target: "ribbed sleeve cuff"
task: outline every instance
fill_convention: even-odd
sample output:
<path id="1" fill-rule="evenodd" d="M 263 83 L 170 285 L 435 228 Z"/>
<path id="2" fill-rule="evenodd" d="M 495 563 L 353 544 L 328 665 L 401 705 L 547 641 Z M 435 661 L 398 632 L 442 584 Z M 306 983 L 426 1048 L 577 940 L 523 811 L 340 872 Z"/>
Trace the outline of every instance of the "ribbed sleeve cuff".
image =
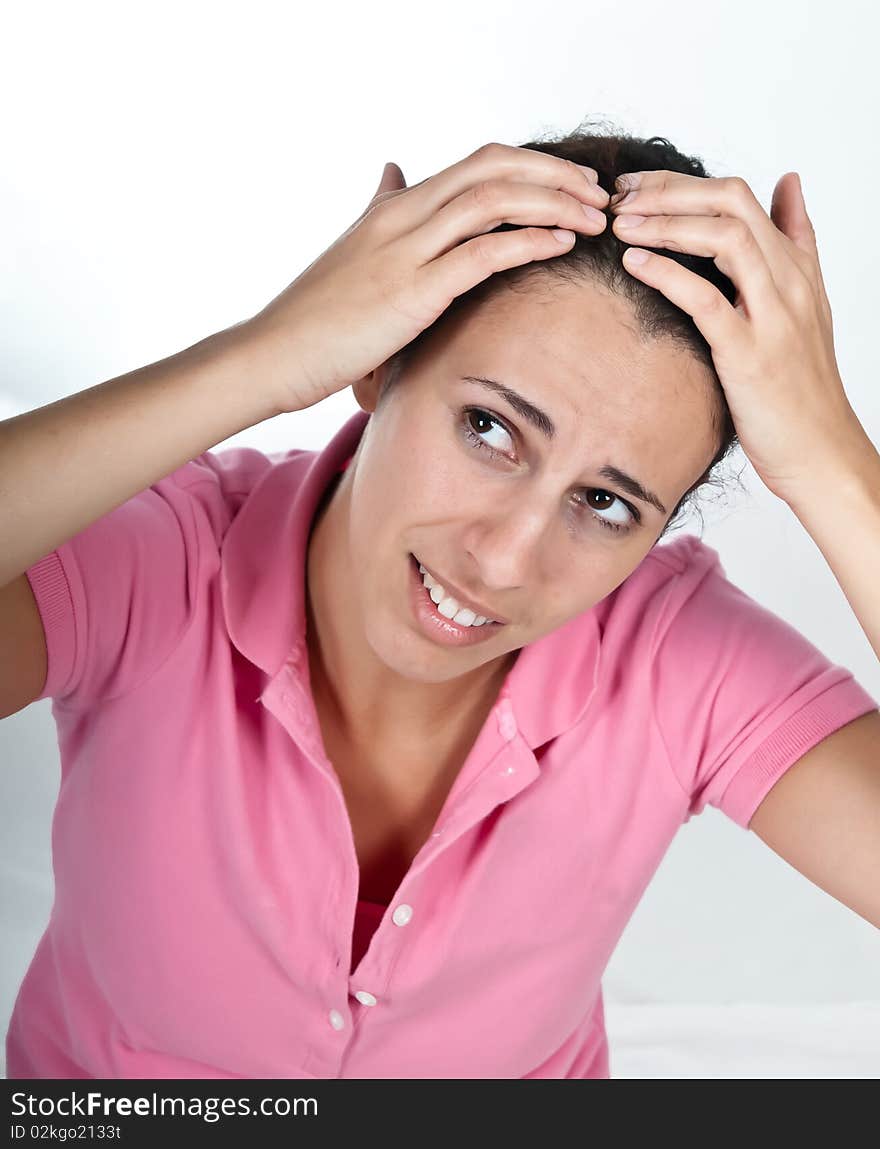
<path id="1" fill-rule="evenodd" d="M 760 803 L 785 770 L 829 734 L 856 718 L 878 708 L 878 703 L 851 675 L 832 686 L 818 697 L 807 703 L 769 736 L 736 773 L 719 803 L 720 808 L 731 818 L 745 828 Z"/>
<path id="2" fill-rule="evenodd" d="M 30 567 L 25 573 L 35 597 L 44 628 L 47 651 L 47 678 L 39 699 L 63 694 L 72 676 L 77 648 L 75 615 L 69 582 L 58 552 L 53 551 Z"/>

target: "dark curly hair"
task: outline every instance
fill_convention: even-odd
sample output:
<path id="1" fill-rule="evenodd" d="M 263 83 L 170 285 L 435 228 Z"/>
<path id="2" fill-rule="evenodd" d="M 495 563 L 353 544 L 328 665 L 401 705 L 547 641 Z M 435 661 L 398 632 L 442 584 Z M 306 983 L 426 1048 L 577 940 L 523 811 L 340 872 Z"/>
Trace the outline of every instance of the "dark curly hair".
<path id="1" fill-rule="evenodd" d="M 594 281 L 629 301 L 642 334 L 650 338 L 671 340 L 697 357 L 708 369 L 716 399 L 712 415 L 718 448 L 709 466 L 676 504 L 657 540 L 679 525 L 692 506 L 699 512 L 695 494 L 704 486 L 725 487 L 716 472 L 739 445 L 728 403 L 713 363 L 709 345 L 691 317 L 659 291 L 642 282 L 625 270 L 620 259 L 627 245 L 612 231 L 610 211 L 608 226 L 597 236 L 575 233 L 575 242 L 564 254 L 498 271 L 457 297 L 437 320 L 388 360 L 381 403 L 430 336 L 460 310 L 481 304 L 506 288 L 529 290 L 537 277 L 570 283 Z M 700 158 L 681 153 L 664 137 L 639 138 L 623 133 L 588 131 L 584 120 L 575 131 L 561 137 L 534 139 L 518 146 L 561 157 L 596 169 L 600 185 L 614 195 L 616 177 L 634 171 L 669 170 L 708 179 L 708 174 Z M 712 283 L 730 303 L 736 296 L 735 284 L 716 267 L 713 259 L 659 248 L 655 250 Z M 492 231 L 510 230 L 518 226 L 504 222 Z"/>

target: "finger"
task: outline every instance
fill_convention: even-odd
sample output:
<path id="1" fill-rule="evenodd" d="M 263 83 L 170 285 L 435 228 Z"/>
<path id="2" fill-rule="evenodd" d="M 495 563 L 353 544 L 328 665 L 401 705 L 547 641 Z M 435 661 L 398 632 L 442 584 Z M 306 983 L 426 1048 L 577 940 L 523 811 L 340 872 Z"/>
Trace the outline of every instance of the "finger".
<path id="1" fill-rule="evenodd" d="M 795 172 L 788 172 L 783 175 L 775 186 L 771 203 L 771 218 L 776 226 L 791 240 L 798 250 L 801 268 L 813 284 L 827 320 L 831 323 L 831 310 L 820 265 L 815 230 L 807 211 L 799 174 Z"/>
<path id="2" fill-rule="evenodd" d="M 646 260 L 637 266 L 632 261 L 631 252 L 645 250 L 641 248 L 628 248 L 623 255 L 624 266 L 628 272 L 646 284 L 659 290 L 672 302 L 690 315 L 712 348 L 726 346 L 735 353 L 739 346 L 746 355 L 749 324 L 745 317 L 735 309 L 716 287 L 701 276 L 685 268 L 673 260 L 656 253 L 645 252 Z"/>
<path id="3" fill-rule="evenodd" d="M 382 176 L 370 202 L 370 207 L 378 202 L 389 192 L 398 192 L 406 188 L 405 178 L 399 166 L 391 161 L 384 165 Z"/>
<path id="4" fill-rule="evenodd" d="M 542 225 L 548 228 L 556 227 L 573 230 L 585 235 L 596 236 L 608 226 L 608 219 L 605 213 L 572 197 L 567 193 L 531 184 L 488 181 L 468 189 L 454 200 L 440 209 L 409 237 L 419 261 L 424 265 L 472 237 L 494 231 L 502 223 L 524 227 Z"/>
<path id="5" fill-rule="evenodd" d="M 796 246 L 806 255 L 817 259 L 818 255 L 813 227 L 807 213 L 797 172 L 789 172 L 784 174 L 776 184 L 772 195 L 770 216 L 775 226 L 791 239 Z"/>
<path id="6" fill-rule="evenodd" d="M 540 227 L 525 227 L 519 229 L 488 235 L 481 235 L 455 247 L 450 251 L 419 269 L 417 276 L 432 299 L 432 305 L 439 313 L 447 308 L 455 298 L 498 271 L 537 260 L 548 259 L 570 250 L 574 236 L 562 240 L 555 237 L 551 230 Z"/>
<path id="7" fill-rule="evenodd" d="M 624 242 L 644 248 L 666 248 L 682 253 L 711 258 L 720 271 L 734 282 L 749 319 L 760 316 L 771 323 L 782 308 L 782 299 L 763 254 L 749 226 L 736 216 L 646 216 L 644 222 L 635 227 L 627 227 L 625 216 L 617 216 L 612 223 L 615 234 Z"/>
<path id="8" fill-rule="evenodd" d="M 404 176 L 398 165 L 391 163 L 385 163 L 379 184 L 371 199 L 351 226 L 350 230 L 360 224 L 377 205 L 401 193 L 406 187 Z"/>
<path id="9" fill-rule="evenodd" d="M 397 190 L 406 187 L 406 181 L 401 168 L 395 162 L 387 162 L 383 170 L 383 174 L 378 189 L 378 193 L 390 190 Z"/>
<path id="10" fill-rule="evenodd" d="M 395 211 L 401 215 L 403 229 L 413 229 L 426 221 L 443 207 L 470 188 L 489 179 L 540 185 L 562 191 L 602 210 L 608 207 L 609 195 L 583 168 L 569 160 L 522 147 L 490 143 L 449 167 L 408 189 L 395 205 Z"/>
<path id="11" fill-rule="evenodd" d="M 795 246 L 775 225 L 756 198 L 746 181 L 737 176 L 709 178 L 662 170 L 628 174 L 620 179 L 623 187 L 629 175 L 638 175 L 640 182 L 633 198 L 609 206 L 613 214 L 632 212 L 643 215 L 728 216 L 738 218 L 748 225 L 760 249 L 780 293 L 793 291 L 802 273 Z"/>

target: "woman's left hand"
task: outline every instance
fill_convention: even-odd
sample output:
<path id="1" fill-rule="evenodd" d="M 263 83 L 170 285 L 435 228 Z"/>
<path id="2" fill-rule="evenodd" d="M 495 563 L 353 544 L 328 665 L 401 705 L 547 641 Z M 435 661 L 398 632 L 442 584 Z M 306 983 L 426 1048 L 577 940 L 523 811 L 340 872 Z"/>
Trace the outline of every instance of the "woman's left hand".
<path id="1" fill-rule="evenodd" d="M 775 186 L 769 218 L 746 182 L 739 177 L 705 178 L 664 170 L 625 174 L 616 181 L 619 189 L 632 195 L 609 204 L 615 234 L 623 242 L 643 248 L 665 248 L 711 258 L 738 290 L 732 305 L 714 285 L 670 259 L 651 251 L 640 265 L 631 263 L 632 247 L 624 253 L 623 262 L 630 274 L 659 291 L 691 316 L 708 343 L 743 450 L 768 489 L 787 502 L 819 476 L 837 474 L 862 447 L 866 435 L 845 393 L 834 353 L 832 316 L 820 268 L 814 230 L 806 210 L 799 177 L 794 171 L 784 174 Z M 646 217 L 637 227 L 624 227 L 624 220 L 638 215 Z"/>

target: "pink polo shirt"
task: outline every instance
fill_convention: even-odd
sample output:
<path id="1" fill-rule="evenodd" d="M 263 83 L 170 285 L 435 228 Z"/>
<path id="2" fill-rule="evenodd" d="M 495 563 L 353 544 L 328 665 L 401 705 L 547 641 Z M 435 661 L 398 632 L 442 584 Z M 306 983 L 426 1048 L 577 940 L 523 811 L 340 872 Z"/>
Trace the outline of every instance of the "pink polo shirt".
<path id="1" fill-rule="evenodd" d="M 268 455 L 248 446 L 204 453 L 103 517 L 27 570 L 48 638 L 48 676 L 41 697 L 51 697 L 61 759 L 61 783 L 51 831 L 56 900 L 15 1002 L 6 1041 L 9 1078 L 590 1078 L 611 1076 L 600 980 L 613 949 L 680 825 L 710 803 L 743 827 L 778 776 L 822 738 L 878 705 L 843 666 L 834 665 L 796 630 L 726 580 L 717 552 L 689 534 L 658 544 L 623 583 L 593 608 L 520 652 L 430 834 L 388 906 L 357 904 L 360 874 L 341 786 L 325 751 L 310 691 L 305 637 L 304 562 L 309 527 L 320 496 L 354 450 L 369 416 L 359 411 L 318 452 L 298 449 Z"/>

